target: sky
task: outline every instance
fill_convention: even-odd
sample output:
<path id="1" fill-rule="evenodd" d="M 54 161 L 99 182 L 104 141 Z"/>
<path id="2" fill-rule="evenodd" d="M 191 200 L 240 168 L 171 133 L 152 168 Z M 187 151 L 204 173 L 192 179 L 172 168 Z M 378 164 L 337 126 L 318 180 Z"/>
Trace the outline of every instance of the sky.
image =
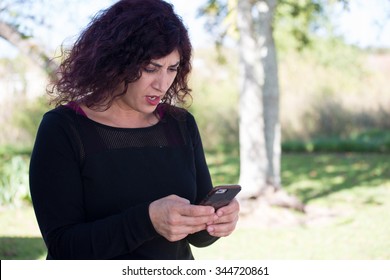
<path id="1" fill-rule="evenodd" d="M 344 36 L 347 42 L 363 47 L 386 47 L 390 48 L 390 0 L 350 0 L 350 12 L 340 12 L 340 16 L 333 18 L 339 27 L 338 32 Z"/>
<path id="2" fill-rule="evenodd" d="M 347 42 L 363 47 L 386 47 L 390 48 L 390 0 L 350 0 L 350 9 L 348 12 L 344 11 L 338 11 L 338 15 L 334 19 L 338 27 L 335 31 L 344 37 Z M 45 45 L 53 49 L 57 48 L 63 43 L 72 42 L 83 27 L 87 25 L 90 17 L 100 10 L 109 6 L 114 1 L 106 0 L 95 0 L 93 1 L 78 1 L 81 11 L 72 24 L 67 23 L 65 18 L 61 18 L 60 14 L 53 23 L 54 29 L 59 31 L 52 33 L 48 36 L 42 33 L 40 40 Z M 203 28 L 203 20 L 196 16 L 197 9 L 205 0 L 190 1 L 186 0 L 166 0 L 173 4 L 177 13 L 182 17 L 184 22 L 188 27 L 192 42 L 195 48 L 207 44 L 211 44 L 212 40 Z M 0 40 L 0 56 L 16 54 L 17 50 L 13 50 L 8 45 Z"/>

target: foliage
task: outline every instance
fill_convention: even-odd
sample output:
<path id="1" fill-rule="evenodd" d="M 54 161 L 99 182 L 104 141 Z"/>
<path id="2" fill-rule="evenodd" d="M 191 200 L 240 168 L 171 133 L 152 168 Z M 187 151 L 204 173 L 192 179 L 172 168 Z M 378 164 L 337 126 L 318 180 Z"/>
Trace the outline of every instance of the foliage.
<path id="1" fill-rule="evenodd" d="M 15 155 L 11 156 L 8 154 L 1 154 L 0 159 L 0 208 L 5 206 L 18 207 L 22 206 L 26 202 L 31 202 L 29 187 L 28 171 L 29 157 L 21 155 Z"/>
<path id="2" fill-rule="evenodd" d="M 313 1 L 307 0 L 299 1 L 279 0 L 274 25 L 274 33 L 279 56 L 281 95 L 280 109 L 283 140 L 283 147 L 289 150 L 294 149 L 305 150 L 310 149 L 336 151 L 344 148 L 348 151 L 386 151 L 386 140 L 373 143 L 362 142 L 356 139 L 356 135 L 367 133 L 372 129 L 387 130 L 390 113 L 387 104 L 386 84 L 380 81 L 382 74 L 371 71 L 368 64 L 370 54 L 355 47 L 346 45 L 341 38 L 335 36 L 329 18 L 333 13 L 333 8 L 343 6 L 348 9 L 348 1 Z M 234 17 L 236 1 L 212 0 L 206 2 L 199 11 L 199 15 L 206 17 L 206 26 L 216 39 L 219 53 L 228 61 L 237 59 L 235 53 L 223 54 L 222 39 L 234 29 Z M 207 136 L 226 135 L 221 129 L 220 124 L 237 122 L 236 108 L 228 104 L 222 104 L 228 107 L 223 113 L 230 115 L 217 115 L 214 111 L 222 111 L 219 105 L 210 106 L 208 102 L 204 111 L 194 110 L 200 120 L 200 126 Z M 204 77 L 204 81 L 199 79 L 197 83 L 202 85 L 201 92 L 206 84 L 216 85 L 212 78 Z M 232 77 L 236 76 L 238 71 L 226 62 L 220 67 L 232 72 Z M 224 98 L 236 98 L 238 89 L 232 88 L 229 97 L 224 94 Z M 220 92 L 214 88 L 210 93 L 215 96 L 215 100 L 221 100 Z M 229 135 L 233 133 L 238 134 L 238 126 L 224 125 L 233 129 Z M 209 145 L 206 141 L 206 147 L 217 146 L 216 144 Z M 229 141 L 228 146 L 237 145 Z M 212 122 L 218 123 L 213 128 Z"/>
<path id="3" fill-rule="evenodd" d="M 50 29 L 56 19 L 55 15 L 67 16 L 69 19 L 68 23 L 73 25 L 74 19 L 72 13 L 77 9 L 78 1 L 71 0 L 66 1 L 34 0 L 2 0 L 0 3 L 0 21 L 5 22 L 15 28 L 19 33 L 23 35 L 24 39 L 35 37 L 42 28 Z M 69 8 L 69 12 L 65 15 L 64 10 L 65 4 Z"/>
<path id="4" fill-rule="evenodd" d="M 339 43 L 333 44 L 319 41 L 316 48 L 312 50 L 307 49 L 304 53 L 299 54 L 290 52 L 281 59 L 280 75 L 282 96 L 281 101 L 281 119 L 284 141 L 312 141 L 319 138 L 355 139 L 357 135 L 375 130 L 385 131 L 389 129 L 389 124 L 386 120 L 390 118 L 390 112 L 388 106 L 388 94 L 386 90 L 386 77 L 389 73 L 385 65 L 381 65 L 380 60 L 386 61 L 388 54 L 372 54 L 363 52 Z M 326 54 L 326 48 L 328 52 L 328 58 L 318 59 L 320 53 Z"/>
<path id="5" fill-rule="evenodd" d="M 0 149 L 0 212 L 2 208 L 18 208 L 31 203 L 31 198 L 29 190 L 29 176 L 28 178 L 29 163 L 31 152 L 31 147 L 1 146 Z"/>
<path id="6" fill-rule="evenodd" d="M 25 141 L 26 142 L 22 144 L 28 145 L 32 143 L 35 138 L 38 127 L 42 118 L 43 114 L 49 110 L 50 108 L 47 98 L 44 96 L 40 96 L 32 101 L 27 99 L 21 100 L 18 101 L 18 110 L 14 110 L 13 121 L 16 127 L 23 131 L 27 134 Z"/>
<path id="7" fill-rule="evenodd" d="M 45 16 L 40 14 L 35 14 L 33 9 L 34 1 L 28 0 L 16 0 L 10 1 L 4 0 L 0 2 L 0 20 L 8 23 L 14 26 L 26 38 L 31 37 L 32 35 L 31 25 L 35 22 L 43 22 Z"/>
<path id="8" fill-rule="evenodd" d="M 388 136 L 390 113 L 389 107 L 384 105 L 389 103 L 387 87 L 388 68 L 385 63 L 390 57 L 387 53 L 369 53 L 344 44 L 341 40 L 317 38 L 314 45 L 300 52 L 291 50 L 286 53 L 281 52 L 280 66 L 281 102 L 280 106 L 283 141 L 282 142 L 284 151 L 340 151 L 344 150 L 361 152 L 388 151 Z M 223 54 L 228 60 L 223 66 L 216 61 L 216 50 L 196 50 L 194 58 L 194 69 L 191 81 L 193 92 L 193 103 L 190 108 L 195 115 L 207 150 L 221 149 L 238 146 L 238 116 L 237 55 L 233 49 L 223 48 Z M 366 137 L 374 131 L 377 137 Z"/>
<path id="9" fill-rule="evenodd" d="M 232 146 L 238 145 L 238 105 L 237 66 L 237 59 L 233 50 L 229 49 L 225 49 L 221 50 L 227 59 L 227 63 L 222 67 L 216 60 L 218 54 L 214 51 L 198 49 L 195 53 L 195 58 L 193 64 L 193 73 L 191 77 L 190 85 L 193 90 L 193 102 L 191 105 L 190 110 L 196 117 L 198 125 L 201 131 L 203 143 L 206 149 L 214 150 Z"/>
<path id="10" fill-rule="evenodd" d="M 368 129 L 356 134 L 352 133 L 347 135 L 344 137 L 337 135 L 332 136 L 323 134 L 323 136 L 318 135 L 308 140 L 299 139 L 295 140 L 285 140 L 282 144 L 282 150 L 285 152 L 349 152 L 372 153 L 390 153 L 390 135 L 389 131 L 378 129 Z"/>
<path id="11" fill-rule="evenodd" d="M 325 1 L 317 1 L 305 0 L 301 1 L 279 0 L 274 20 L 274 35 L 279 43 L 284 42 L 284 38 L 289 36 L 290 40 L 289 48 L 293 47 L 300 50 L 311 44 L 313 33 L 322 25 L 327 21 L 326 14 L 325 14 L 327 2 Z"/>
<path id="12" fill-rule="evenodd" d="M 390 142 L 386 141 L 385 143 L 375 143 L 363 141 L 354 140 L 350 139 L 341 139 L 330 138 L 326 139 L 317 139 L 310 141 L 305 142 L 303 141 L 287 141 L 282 143 L 282 148 L 283 152 L 358 152 L 363 153 L 384 152 L 388 153 L 390 150 Z"/>
<path id="13" fill-rule="evenodd" d="M 6 133 L 0 135 L 0 146 L 6 145 L 21 146 L 32 146 L 32 142 L 35 136 L 37 127 L 43 114 L 49 107 L 43 94 L 45 90 L 46 82 L 45 73 L 34 64 L 21 55 L 17 55 L 19 56 L 0 59 L 0 88 L 5 92 L 0 99 L 0 123 L 3 129 Z"/>
<path id="14" fill-rule="evenodd" d="M 317 137 L 309 141 L 289 140 L 282 142 L 282 150 L 285 152 L 350 152 L 373 153 L 377 152 L 382 153 L 390 153 L 390 131 L 374 130 L 366 130 L 365 132 L 350 136 L 346 138 L 341 138 L 337 136 L 324 138 Z"/>
<path id="15" fill-rule="evenodd" d="M 281 50 L 295 49 L 302 50 L 308 46 L 312 45 L 317 32 L 321 30 L 328 35 L 332 35 L 332 26 L 329 19 L 332 14 L 332 9 L 337 4 L 341 4 L 346 10 L 348 7 L 348 0 L 337 0 L 333 1 L 325 0 L 316 1 L 310 0 L 293 1 L 289 0 L 278 0 L 276 11 L 273 20 L 273 30 L 274 36 L 278 42 L 278 49 Z M 221 48 L 227 36 L 236 40 L 239 38 L 236 23 L 236 18 L 237 0 L 208 0 L 198 9 L 198 16 L 205 18 L 205 29 L 213 35 L 217 49 Z M 253 1 L 253 10 L 260 6 L 262 1 Z"/>

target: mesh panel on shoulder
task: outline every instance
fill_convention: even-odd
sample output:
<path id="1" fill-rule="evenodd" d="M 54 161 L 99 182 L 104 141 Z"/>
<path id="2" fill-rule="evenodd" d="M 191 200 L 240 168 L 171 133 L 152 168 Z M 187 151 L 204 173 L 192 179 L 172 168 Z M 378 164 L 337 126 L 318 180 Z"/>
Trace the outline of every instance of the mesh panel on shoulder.
<path id="1" fill-rule="evenodd" d="M 107 149 L 139 148 L 148 147 L 169 147 L 186 145 L 188 141 L 185 128 L 186 122 L 182 120 L 177 120 L 173 117 L 164 116 L 166 117 L 158 123 L 150 127 L 142 128 L 117 128 L 100 124 L 83 117 L 79 118 L 80 122 L 79 129 L 83 139 L 83 144 L 86 150 L 86 154 Z"/>
<path id="2" fill-rule="evenodd" d="M 105 144 L 108 149 L 117 149 L 133 147 L 139 148 L 140 147 L 166 147 L 170 145 L 166 134 L 164 130 L 162 125 L 158 124 L 152 127 L 139 129 L 113 129 L 97 126 L 96 127 L 97 132 Z"/>
<path id="3" fill-rule="evenodd" d="M 98 123 L 81 115 L 63 108 L 67 113 L 72 112 L 72 115 L 75 119 L 71 123 L 71 130 L 74 135 L 74 138 L 79 149 L 79 155 L 82 164 L 86 156 L 106 150 L 132 148 L 155 147 L 174 147 L 187 145 L 190 137 L 188 133 L 186 119 L 182 113 L 177 116 L 173 116 L 169 114 L 165 114 L 163 118 L 157 124 L 150 127 L 142 128 L 116 128 Z"/>

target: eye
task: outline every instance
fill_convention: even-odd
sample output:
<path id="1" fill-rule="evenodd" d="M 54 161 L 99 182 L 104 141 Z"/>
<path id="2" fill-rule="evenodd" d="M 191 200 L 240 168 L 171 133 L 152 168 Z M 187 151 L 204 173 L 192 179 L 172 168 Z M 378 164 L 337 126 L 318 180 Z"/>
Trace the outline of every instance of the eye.
<path id="1" fill-rule="evenodd" d="M 178 72 L 178 67 L 172 67 L 168 69 L 170 70 L 168 71 L 173 72 Z"/>
<path id="2" fill-rule="evenodd" d="M 152 67 L 144 67 L 143 70 L 144 72 L 149 73 L 153 73 L 157 71 L 157 69 Z"/>

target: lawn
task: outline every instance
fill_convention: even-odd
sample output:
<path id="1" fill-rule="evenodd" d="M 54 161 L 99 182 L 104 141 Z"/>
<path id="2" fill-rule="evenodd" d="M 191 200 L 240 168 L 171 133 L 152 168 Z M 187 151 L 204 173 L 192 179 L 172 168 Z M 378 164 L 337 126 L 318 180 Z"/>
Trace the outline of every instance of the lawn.
<path id="1" fill-rule="evenodd" d="M 387 154 L 284 154 L 282 161 L 282 178 L 285 190 L 301 199 L 307 206 L 310 213 L 304 214 L 284 209 L 265 207 L 264 215 L 277 219 L 278 223 L 264 224 L 264 217 L 260 219 L 244 217 L 239 223 L 237 230 L 229 237 L 223 238 L 212 246 L 200 249 L 194 247 L 194 254 L 197 259 L 363 259 L 390 259 L 390 162 Z M 0 210 L 0 259 L 41 259 L 45 257 L 45 248 L 35 221 L 34 213 L 29 206 L 20 209 Z M 214 183 L 235 183 L 239 177 L 237 154 L 208 154 L 208 160 Z M 290 220 L 299 222 L 282 222 Z M 242 223 L 249 219 L 250 223 Z"/>
<path id="2" fill-rule="evenodd" d="M 198 259 L 362 259 L 390 259 L 390 163 L 388 154 L 347 154 L 284 154 L 282 161 L 282 178 L 284 189 L 300 198 L 314 214 L 310 220 L 306 216 L 311 214 L 302 214 L 289 210 L 264 208 L 265 215 L 280 215 L 278 220 L 274 225 L 264 218 L 254 217 L 249 225 L 239 227 L 232 235 L 219 241 L 211 247 L 206 249 L 194 249 L 195 254 Z M 216 179 L 220 181 L 236 179 L 218 171 L 217 166 L 224 162 L 228 163 L 225 169 L 232 168 L 233 162 L 228 156 L 224 159 L 214 157 L 210 158 L 211 171 Z M 282 219 L 289 220 L 283 223 Z M 268 222 L 265 226 L 264 221 Z"/>
<path id="3" fill-rule="evenodd" d="M 21 259 L 44 259 L 46 254 L 46 249 L 40 234 L 36 221 L 32 207 L 26 207 L 4 210 L 0 210 L 0 259 L 4 260 Z"/>

